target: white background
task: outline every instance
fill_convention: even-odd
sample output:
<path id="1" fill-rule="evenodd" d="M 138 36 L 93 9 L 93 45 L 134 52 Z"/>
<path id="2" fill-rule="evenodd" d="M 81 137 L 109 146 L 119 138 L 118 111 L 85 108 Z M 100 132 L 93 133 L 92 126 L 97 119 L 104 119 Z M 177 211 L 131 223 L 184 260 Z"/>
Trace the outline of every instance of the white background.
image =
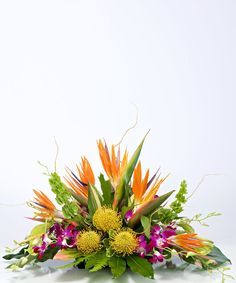
<path id="1" fill-rule="evenodd" d="M 172 1 L 99 1 L 0 1 L 0 185 L 1 219 L 0 247 L 10 246 L 13 239 L 21 240 L 35 224 L 23 217 L 33 215 L 28 207 L 18 205 L 32 198 L 32 188 L 39 188 L 52 197 L 46 177 L 42 175 L 43 169 L 37 163 L 38 159 L 53 170 L 55 153 L 54 135 L 60 147 L 58 162 L 59 171 L 63 176 L 65 164 L 74 169 L 81 155 L 87 155 L 97 176 L 101 169 L 97 153 L 96 140 L 104 137 L 109 144 L 118 142 L 126 129 L 134 123 L 137 105 L 139 115 L 138 124 L 127 136 L 122 144 L 122 150 L 126 147 L 132 152 L 146 132 L 150 129 L 141 157 L 144 168 L 150 167 L 153 174 L 160 165 L 164 174 L 172 173 L 161 189 L 160 194 L 177 187 L 183 178 L 187 180 L 190 192 L 195 188 L 204 174 L 221 174 L 207 177 L 186 207 L 186 213 L 191 216 L 197 213 L 222 212 L 222 216 L 209 221 L 210 229 L 196 226 L 200 234 L 215 241 L 230 257 L 235 257 L 236 141 L 235 125 L 236 117 L 235 79 L 236 73 L 236 0 Z M 0 271 L 7 277 L 2 277 L 7 283 L 25 279 L 25 275 L 10 275 Z M 77 275 L 63 279 L 75 281 Z"/>

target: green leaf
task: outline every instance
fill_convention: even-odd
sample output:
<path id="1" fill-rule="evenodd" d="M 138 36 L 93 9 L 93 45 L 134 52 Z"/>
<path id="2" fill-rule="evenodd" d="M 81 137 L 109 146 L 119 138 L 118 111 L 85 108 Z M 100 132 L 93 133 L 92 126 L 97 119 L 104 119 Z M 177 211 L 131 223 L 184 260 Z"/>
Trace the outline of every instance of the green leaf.
<path id="1" fill-rule="evenodd" d="M 142 149 L 142 148 L 146 135 L 145 136 L 139 145 L 136 150 L 133 154 L 126 167 L 119 183 L 115 191 L 114 199 L 113 204 L 113 208 L 116 208 L 120 202 L 123 198 L 125 194 L 125 189 L 128 185 L 129 182 L 131 178 L 136 165 L 140 154 Z"/>
<path id="2" fill-rule="evenodd" d="M 87 198 L 86 198 L 81 195 L 79 195 L 76 193 L 71 189 L 67 187 L 65 187 L 68 192 L 70 192 L 70 193 L 73 197 L 74 199 L 78 201 L 78 203 L 79 203 L 87 207 L 88 203 L 87 202 Z"/>
<path id="3" fill-rule="evenodd" d="M 133 227 L 138 224 L 141 218 L 141 216 L 146 216 L 153 212 L 155 210 L 159 208 L 163 202 L 165 202 L 174 191 L 174 190 L 171 191 L 157 198 L 150 201 L 139 208 L 133 215 L 130 220 L 128 224 L 128 226 Z"/>
<path id="4" fill-rule="evenodd" d="M 111 257 L 109 261 L 109 266 L 111 269 L 112 274 L 114 278 L 118 278 L 119 277 L 125 272 L 126 268 L 126 261 L 121 257 L 115 256 L 115 255 Z"/>
<path id="5" fill-rule="evenodd" d="M 209 257 L 214 260 L 217 264 L 218 266 L 228 262 L 229 263 L 231 263 L 230 259 L 225 256 L 218 247 L 214 246 L 210 253 L 206 255 L 208 256 L 206 257 Z"/>
<path id="6" fill-rule="evenodd" d="M 89 269 L 90 272 L 94 272 L 99 270 L 103 268 L 108 265 L 108 259 L 106 255 L 106 253 L 103 249 L 103 251 L 101 251 L 88 258 L 88 259 L 85 266 L 86 269 Z"/>
<path id="7" fill-rule="evenodd" d="M 35 260 L 36 258 L 36 256 L 28 255 L 19 259 L 15 262 L 6 267 L 7 269 L 11 269 L 12 271 L 16 271 L 20 268 L 22 268 L 29 263 Z"/>
<path id="8" fill-rule="evenodd" d="M 55 255 L 56 255 L 60 248 L 58 247 L 53 248 L 49 247 L 48 247 L 43 256 L 41 259 L 36 259 L 40 262 L 44 262 L 48 260 L 49 259 L 53 259 Z"/>
<path id="9" fill-rule="evenodd" d="M 195 230 L 194 229 L 191 225 L 183 221 L 180 221 L 178 224 L 179 227 L 183 228 L 183 230 L 187 233 L 194 233 Z"/>
<path id="10" fill-rule="evenodd" d="M 113 201 L 112 185 L 111 184 L 109 180 L 105 180 L 103 174 L 100 174 L 99 178 L 101 186 L 101 187 L 103 194 L 103 205 L 111 205 Z"/>
<path id="11" fill-rule="evenodd" d="M 137 273 L 145 277 L 152 279 L 154 279 L 154 273 L 153 268 L 151 263 L 149 262 L 144 258 L 142 258 L 136 255 L 129 255 L 131 256 L 127 256 L 126 259 L 127 263 L 131 270 L 132 271 Z"/>
<path id="12" fill-rule="evenodd" d="M 85 260 L 85 259 L 86 258 L 82 257 L 77 259 L 71 263 L 67 264 L 63 266 L 58 266 L 57 269 L 63 269 L 75 266 L 79 264 Z"/>
<path id="13" fill-rule="evenodd" d="M 50 225 L 50 223 L 43 223 L 45 224 L 40 224 L 34 227 L 31 231 L 30 236 L 42 235 L 42 234 L 46 233 L 46 232 Z"/>
<path id="14" fill-rule="evenodd" d="M 2 257 L 6 260 L 10 260 L 14 258 L 17 259 L 19 259 L 28 255 L 28 252 L 26 251 L 28 247 L 29 246 L 22 248 L 18 253 L 14 254 L 8 254 Z"/>
<path id="15" fill-rule="evenodd" d="M 141 216 L 141 223 L 143 227 L 144 231 L 144 233 L 149 239 L 150 235 L 151 223 L 149 218 L 145 216 Z"/>
<path id="16" fill-rule="evenodd" d="M 102 199 L 101 195 L 100 194 L 95 186 L 91 184 L 89 184 L 88 187 L 88 208 L 90 216 L 92 217 L 96 210 L 100 207 L 101 207 Z"/>
<path id="17" fill-rule="evenodd" d="M 199 263 L 201 264 L 200 267 L 205 270 L 208 270 L 217 269 L 226 263 L 231 263 L 230 259 L 227 258 L 220 250 L 220 249 L 215 246 L 214 245 L 210 253 L 207 254 L 204 258 L 200 256 L 196 255 L 192 256 L 191 255 L 185 256 L 182 257 L 183 260 L 191 264 L 197 265 L 199 268 Z"/>

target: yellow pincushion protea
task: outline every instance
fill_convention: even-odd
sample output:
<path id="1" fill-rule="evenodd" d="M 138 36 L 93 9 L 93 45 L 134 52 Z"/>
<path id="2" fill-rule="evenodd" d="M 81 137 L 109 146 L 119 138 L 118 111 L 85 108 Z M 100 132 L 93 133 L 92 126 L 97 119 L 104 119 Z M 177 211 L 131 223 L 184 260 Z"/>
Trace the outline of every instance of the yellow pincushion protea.
<path id="1" fill-rule="evenodd" d="M 116 253 L 121 255 L 124 256 L 134 253 L 138 246 L 138 240 L 135 232 L 131 229 L 124 229 L 124 228 L 119 231 L 115 233 L 112 237 L 110 241 L 110 244 L 112 248 Z"/>
<path id="2" fill-rule="evenodd" d="M 101 235 L 95 231 L 91 231 L 84 231 L 80 233 L 77 237 L 77 240 L 76 245 L 78 250 L 83 254 L 89 254 L 93 252 L 97 251 L 102 247 L 101 242 Z"/>
<path id="3" fill-rule="evenodd" d="M 104 232 L 108 232 L 110 230 L 117 230 L 121 228 L 122 226 L 122 220 L 120 215 L 118 215 L 116 211 L 110 208 L 104 207 L 105 206 L 98 208 L 95 212 L 93 216 L 93 225 L 99 230 L 100 230 Z"/>

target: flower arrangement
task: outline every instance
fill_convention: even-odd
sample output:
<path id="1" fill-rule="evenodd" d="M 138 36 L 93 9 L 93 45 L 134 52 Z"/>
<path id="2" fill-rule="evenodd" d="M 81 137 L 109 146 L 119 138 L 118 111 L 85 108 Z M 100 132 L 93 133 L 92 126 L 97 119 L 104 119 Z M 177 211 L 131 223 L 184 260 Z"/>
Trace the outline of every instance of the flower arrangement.
<path id="1" fill-rule="evenodd" d="M 158 193 L 160 187 L 167 177 L 161 177 L 159 170 L 150 178 L 148 169 L 144 175 L 139 158 L 145 137 L 129 159 L 127 149 L 121 157 L 120 148 L 112 145 L 110 151 L 105 141 L 99 140 L 97 144 L 102 165 L 107 177 L 102 174 L 98 177 L 100 189 L 95 181 L 94 173 L 87 158 L 82 157 L 76 174 L 67 167 L 63 181 L 57 172 L 47 173 L 51 190 L 56 195 L 55 199 L 60 208 L 56 207 L 53 203 L 42 191 L 34 190 L 34 199 L 27 204 L 35 210 L 34 217 L 29 218 L 42 223 L 33 228 L 30 234 L 13 250 L 8 249 L 8 254 L 3 257 L 7 260 L 18 259 L 7 267 L 15 271 L 30 263 L 44 262 L 49 259 L 55 259 L 63 261 L 71 260 L 68 264 L 58 267 L 63 268 L 73 267 L 84 268 L 92 272 L 109 267 L 114 278 L 121 276 L 127 268 L 147 278 L 154 278 L 153 264 L 165 264 L 166 268 L 172 268 L 176 265 L 172 261 L 176 256 L 183 262 L 207 270 L 219 269 L 226 270 L 223 264 L 231 262 L 212 242 L 199 236 L 191 225 L 194 220 L 201 223 L 201 214 L 191 219 L 181 216 L 187 199 L 187 181 L 182 181 L 173 201 L 167 207 L 167 200 L 174 192 L 173 190 L 162 195 Z M 218 215 L 215 213 L 211 213 L 208 217 Z"/>

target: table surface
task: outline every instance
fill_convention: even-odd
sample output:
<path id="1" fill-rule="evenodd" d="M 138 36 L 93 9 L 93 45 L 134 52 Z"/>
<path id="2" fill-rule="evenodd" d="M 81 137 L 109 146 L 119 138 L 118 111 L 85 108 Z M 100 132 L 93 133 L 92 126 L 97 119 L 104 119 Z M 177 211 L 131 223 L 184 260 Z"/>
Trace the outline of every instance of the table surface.
<path id="1" fill-rule="evenodd" d="M 56 266 L 58 266 L 62 263 L 58 261 L 51 261 L 32 267 L 30 266 L 23 270 L 15 272 L 5 269 L 5 267 L 10 263 L 0 259 L 0 270 L 1 274 L 0 279 L 0 283 L 13 283 L 17 282 L 32 283 L 42 282 L 44 283 L 51 282 L 49 283 L 58 282 L 76 282 L 87 283 L 98 282 L 105 283 L 103 282 L 123 283 L 127 282 L 131 283 L 166 282 L 184 283 L 189 282 L 199 282 L 203 283 L 208 282 L 221 282 L 221 275 L 217 272 L 210 273 L 201 271 L 191 271 L 190 269 L 182 270 L 164 270 L 155 268 L 155 280 L 146 279 L 136 274 L 134 274 L 129 271 L 127 272 L 119 278 L 114 280 L 108 270 L 104 270 L 94 273 L 90 273 L 85 270 L 79 270 L 75 268 L 63 269 L 56 269 Z M 231 270 L 227 273 L 235 277 L 236 269 L 234 264 L 236 261 L 236 245 L 235 245 L 221 247 L 222 251 L 232 260 Z M 235 282 L 231 280 L 227 280 L 224 282 Z M 4 250 L 1 248 L 1 257 Z"/>

